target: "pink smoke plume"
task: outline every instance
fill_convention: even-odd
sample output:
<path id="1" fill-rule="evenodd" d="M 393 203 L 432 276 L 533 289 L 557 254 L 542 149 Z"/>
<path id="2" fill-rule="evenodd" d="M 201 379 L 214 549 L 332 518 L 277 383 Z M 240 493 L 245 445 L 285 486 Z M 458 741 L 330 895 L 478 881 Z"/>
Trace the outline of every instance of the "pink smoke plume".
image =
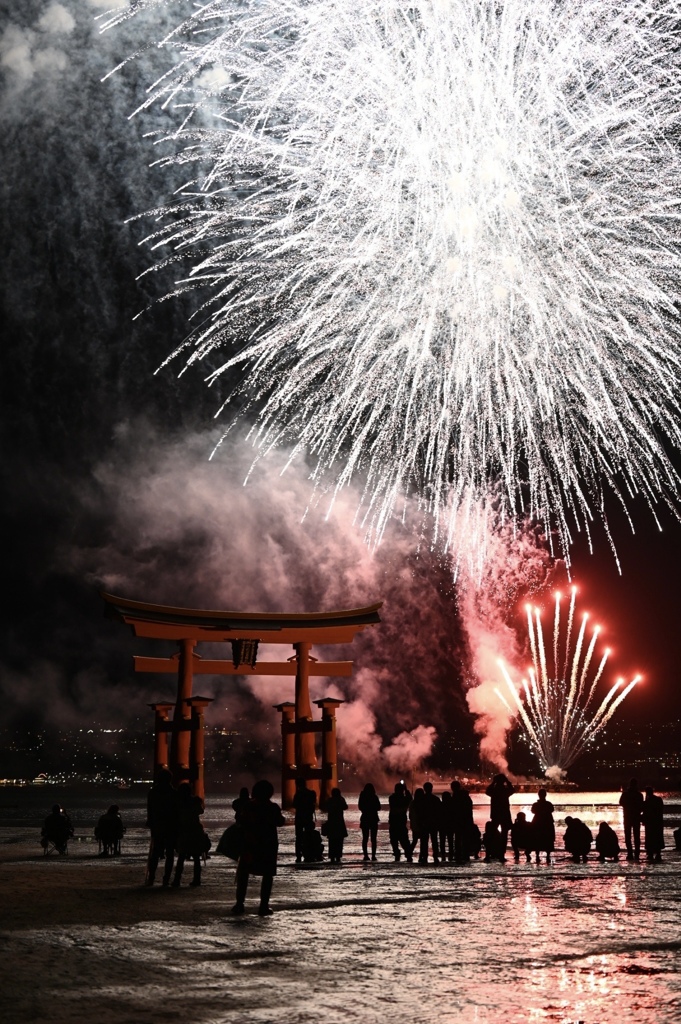
<path id="1" fill-rule="evenodd" d="M 456 534 L 449 540 L 458 558 L 458 608 L 469 651 L 470 684 L 466 693 L 467 704 L 475 717 L 475 729 L 480 737 L 480 755 L 482 763 L 501 772 L 508 773 L 507 736 L 516 719 L 496 694 L 499 684 L 499 658 L 512 667 L 524 665 L 523 654 L 513 623 L 520 598 L 546 586 L 551 578 L 563 570 L 563 565 L 553 560 L 539 531 L 528 522 L 517 524 L 499 521 L 492 503 L 471 503 L 459 520 Z"/>
<path id="2" fill-rule="evenodd" d="M 432 726 L 417 725 L 414 729 L 400 733 L 391 743 L 384 745 L 382 738 L 377 731 L 376 717 L 365 700 L 359 698 L 346 704 L 338 718 L 339 756 L 341 762 L 345 760 L 351 761 L 357 769 L 382 788 L 389 788 L 391 776 L 397 773 L 405 773 L 419 770 L 430 753 L 437 736 L 436 729 Z"/>

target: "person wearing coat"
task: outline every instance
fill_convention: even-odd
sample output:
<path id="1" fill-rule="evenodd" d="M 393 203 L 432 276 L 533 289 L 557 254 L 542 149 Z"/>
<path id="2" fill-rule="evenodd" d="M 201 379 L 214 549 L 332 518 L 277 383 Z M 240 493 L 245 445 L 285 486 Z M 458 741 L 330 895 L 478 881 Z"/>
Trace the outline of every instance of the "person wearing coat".
<path id="1" fill-rule="evenodd" d="M 550 856 L 555 847 L 555 827 L 553 819 L 554 805 L 547 800 L 547 791 L 543 788 L 538 791 L 538 798 L 531 808 L 533 816 L 531 824 L 532 834 L 532 847 L 536 855 L 536 863 L 540 862 L 540 852 L 546 852 L 546 864 L 550 863 Z"/>
<path id="2" fill-rule="evenodd" d="M 532 829 L 530 823 L 526 820 L 526 815 L 523 811 L 519 811 L 511 827 L 511 846 L 513 850 L 515 863 L 519 863 L 521 851 L 525 854 L 527 863 L 531 861 L 532 839 Z"/>
<path id="3" fill-rule="evenodd" d="M 239 795 L 232 803 L 232 807 L 234 811 L 235 819 L 235 823 L 240 824 L 245 820 L 250 804 L 250 797 L 248 787 L 241 787 Z"/>
<path id="4" fill-rule="evenodd" d="M 587 862 L 587 858 L 593 842 L 593 835 L 587 825 L 578 818 L 567 816 L 565 822 L 567 827 L 564 836 L 564 843 L 566 851 L 572 855 L 573 860 L 578 864 L 580 861 Z"/>
<path id="5" fill-rule="evenodd" d="M 317 804 L 317 796 L 315 791 L 307 787 L 305 779 L 301 777 L 296 779 L 296 787 L 293 802 L 295 813 L 294 821 L 295 833 L 295 845 L 296 863 L 300 863 L 304 858 L 309 860 L 309 846 L 310 834 L 315 831 L 315 812 Z"/>
<path id="6" fill-rule="evenodd" d="M 632 778 L 627 788 L 623 790 L 619 802 L 622 809 L 624 834 L 627 853 L 627 860 L 638 860 L 640 855 L 640 833 L 643 808 L 643 797 L 637 779 Z"/>
<path id="7" fill-rule="evenodd" d="M 510 808 L 510 796 L 515 792 L 512 784 L 504 774 L 497 774 L 486 791 L 486 795 L 490 797 L 490 820 L 495 828 L 499 831 L 501 848 L 506 851 L 508 834 L 512 826 L 512 818 Z"/>
<path id="8" fill-rule="evenodd" d="M 192 795 L 190 783 L 184 782 L 177 789 L 177 838 L 176 843 L 177 859 L 172 887 L 180 887 L 185 860 L 190 858 L 193 862 L 193 878 L 189 886 L 196 887 L 201 886 L 201 859 L 208 851 L 210 844 L 199 817 L 204 813 L 204 805 L 200 797 Z"/>
<path id="9" fill-rule="evenodd" d="M 344 814 L 348 807 L 347 803 L 339 788 L 334 787 L 328 800 L 326 806 L 327 820 L 325 824 L 325 832 L 329 845 L 329 859 L 330 863 L 340 864 L 343 852 L 344 841 L 348 834 Z"/>
<path id="10" fill-rule="evenodd" d="M 483 840 L 485 851 L 485 862 L 489 862 L 494 860 L 505 861 L 505 846 L 502 842 L 502 835 L 498 827 L 490 820 L 485 825 Z"/>
<path id="11" fill-rule="evenodd" d="M 646 787 L 642 813 L 642 821 L 644 829 L 644 839 L 645 851 L 648 859 L 658 863 L 662 860 L 661 853 L 665 846 L 663 829 L 664 817 L 664 806 L 662 798 L 656 795 L 652 787 Z"/>
<path id="12" fill-rule="evenodd" d="M 618 860 L 620 851 L 617 835 L 613 829 L 604 821 L 600 823 L 595 842 L 596 851 L 599 855 L 599 861 L 603 862 L 607 859 Z"/>
<path id="13" fill-rule="evenodd" d="M 454 825 L 454 836 L 455 858 L 457 863 L 467 863 L 471 855 L 477 857 L 480 850 L 480 834 L 473 817 L 473 806 L 471 797 L 458 780 L 454 780 L 449 784 L 452 795 L 452 813 Z"/>
<path id="14" fill-rule="evenodd" d="M 454 819 L 454 803 L 451 791 L 447 790 L 441 794 L 441 808 L 439 838 L 439 848 L 441 860 L 450 862 L 454 861 L 455 854 Z"/>
<path id="15" fill-rule="evenodd" d="M 155 875 L 160 858 L 164 858 L 164 869 L 162 883 L 164 887 L 169 886 L 173 867 L 177 834 L 177 792 L 173 785 L 172 774 L 167 768 L 162 768 L 157 771 L 156 777 L 147 797 L 147 825 L 151 833 L 151 840 L 146 873 L 145 885 L 150 886 L 154 884 Z"/>
<path id="16" fill-rule="evenodd" d="M 260 780 L 252 787 L 251 800 L 244 822 L 244 839 L 242 851 L 238 861 L 236 875 L 236 902 L 232 910 L 232 914 L 243 914 L 245 910 L 245 901 L 250 874 L 261 876 L 260 904 L 258 912 L 261 917 L 273 914 L 269 901 L 273 886 L 273 879 L 277 872 L 278 844 L 278 829 L 287 823 L 278 804 L 272 801 L 274 790 L 272 784 L 267 780 Z"/>
<path id="17" fill-rule="evenodd" d="M 408 818 L 409 808 L 412 801 L 411 794 L 403 782 L 395 783 L 394 791 L 389 797 L 389 812 L 388 825 L 390 842 L 396 862 L 400 862 L 402 850 L 407 861 L 412 863 L 412 848 L 408 833 Z"/>
<path id="18" fill-rule="evenodd" d="M 433 857 L 433 864 L 439 865 L 440 861 L 439 841 L 442 813 L 442 805 L 440 800 L 433 791 L 433 784 L 428 780 L 423 786 L 423 817 L 420 841 L 419 864 L 427 864 L 429 843 L 432 847 Z"/>
<path id="19" fill-rule="evenodd" d="M 49 843 L 53 843 L 59 854 L 63 855 L 67 853 L 68 847 L 68 840 L 73 836 L 74 832 L 70 819 L 59 804 L 53 804 L 51 814 L 45 818 L 41 832 L 41 844 L 46 851 Z"/>
<path id="20" fill-rule="evenodd" d="M 126 830 L 123 824 L 118 805 L 111 805 L 106 813 L 100 817 L 94 831 L 95 836 L 101 844 L 101 851 L 100 856 L 106 857 L 110 855 L 120 855 L 120 842 Z"/>
<path id="21" fill-rule="evenodd" d="M 376 855 L 377 835 L 381 805 L 372 783 L 367 783 L 360 794 L 358 802 L 358 808 L 360 812 L 360 827 L 362 834 L 362 842 L 363 858 L 365 862 L 369 860 L 368 847 L 370 840 L 372 853 L 371 860 L 376 861 Z"/>

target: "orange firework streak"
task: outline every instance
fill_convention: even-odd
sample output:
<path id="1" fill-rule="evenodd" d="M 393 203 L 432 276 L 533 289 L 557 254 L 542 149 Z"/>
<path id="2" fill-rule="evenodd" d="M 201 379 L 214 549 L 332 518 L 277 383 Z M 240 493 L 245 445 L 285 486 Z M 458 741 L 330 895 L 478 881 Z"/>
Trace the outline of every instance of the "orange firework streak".
<path id="1" fill-rule="evenodd" d="M 322 710 L 322 720 L 313 720 L 309 688 L 309 677 L 350 676 L 353 662 L 320 662 L 309 653 L 313 644 L 325 645 L 351 643 L 357 633 L 380 622 L 379 612 L 382 602 L 363 608 L 322 613 L 270 614 L 179 608 L 141 602 L 102 593 L 108 614 L 130 626 L 137 637 L 178 642 L 178 652 L 170 657 L 134 656 L 135 671 L 177 674 L 177 691 L 175 704 L 164 702 L 150 705 L 155 713 L 155 767 L 169 767 L 177 781 L 189 778 L 197 795 L 204 796 L 204 712 L 211 699 L 192 695 L 194 675 L 262 675 L 295 677 L 295 702 L 275 705 L 282 717 L 282 798 L 284 806 L 291 806 L 297 777 L 310 781 L 323 802 L 337 784 L 336 709 L 343 702 L 330 697 L 315 702 Z M 294 657 L 282 662 L 257 662 L 258 643 L 293 645 Z M 232 660 L 202 658 L 194 649 L 201 642 L 232 644 Z M 321 768 L 317 764 L 315 733 L 322 733 Z"/>

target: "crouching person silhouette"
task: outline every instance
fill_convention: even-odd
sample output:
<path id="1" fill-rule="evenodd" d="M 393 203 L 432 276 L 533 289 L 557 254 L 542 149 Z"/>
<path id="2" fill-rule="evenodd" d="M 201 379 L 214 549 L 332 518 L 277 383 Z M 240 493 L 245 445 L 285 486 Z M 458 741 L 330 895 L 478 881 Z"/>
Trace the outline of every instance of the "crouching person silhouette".
<path id="1" fill-rule="evenodd" d="M 265 916 L 273 913 L 269 903 L 273 885 L 273 878 L 277 871 L 278 839 L 277 829 L 286 823 L 279 806 L 271 800 L 275 789 L 268 780 L 259 780 L 252 788 L 250 805 L 242 820 L 244 825 L 244 846 L 237 865 L 236 878 L 236 902 L 231 912 L 235 914 L 243 914 L 245 909 L 245 901 L 250 874 L 262 876 L 260 898 L 259 915 Z"/>
<path id="2" fill-rule="evenodd" d="M 617 835 L 613 829 L 605 822 L 601 822 L 597 833 L 595 842 L 596 850 L 599 855 L 599 861 L 603 862 L 607 859 L 611 859 L 615 861 L 619 860 L 620 849 Z"/>

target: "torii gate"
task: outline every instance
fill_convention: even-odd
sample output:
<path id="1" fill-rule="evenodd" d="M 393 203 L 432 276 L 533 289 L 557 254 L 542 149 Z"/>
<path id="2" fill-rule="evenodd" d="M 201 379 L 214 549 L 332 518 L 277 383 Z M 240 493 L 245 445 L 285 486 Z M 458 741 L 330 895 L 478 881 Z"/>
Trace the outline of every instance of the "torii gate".
<path id="1" fill-rule="evenodd" d="M 150 705 L 155 712 L 155 767 L 168 766 L 177 780 L 191 780 L 196 794 L 204 797 L 204 711 L 212 699 L 193 695 L 193 675 L 269 675 L 295 676 L 295 700 L 275 705 L 282 717 L 282 803 L 290 808 L 298 776 L 310 781 L 323 802 L 337 784 L 336 709 L 342 701 L 328 697 L 314 702 L 321 708 L 321 720 L 313 721 L 309 687 L 309 676 L 351 676 L 353 662 L 320 662 L 309 654 L 313 644 L 350 643 L 360 630 L 380 622 L 379 612 L 382 602 L 360 609 L 308 614 L 254 613 L 180 608 L 150 604 L 102 593 L 108 614 L 130 626 L 137 637 L 177 641 L 179 652 L 169 657 L 134 656 L 135 671 L 177 674 L 177 691 L 175 703 L 161 702 Z M 258 643 L 293 645 L 295 655 L 286 662 L 257 662 Z M 194 649 L 199 642 L 231 643 L 232 660 L 203 659 Z M 318 768 L 314 735 L 322 732 L 322 766 Z"/>

